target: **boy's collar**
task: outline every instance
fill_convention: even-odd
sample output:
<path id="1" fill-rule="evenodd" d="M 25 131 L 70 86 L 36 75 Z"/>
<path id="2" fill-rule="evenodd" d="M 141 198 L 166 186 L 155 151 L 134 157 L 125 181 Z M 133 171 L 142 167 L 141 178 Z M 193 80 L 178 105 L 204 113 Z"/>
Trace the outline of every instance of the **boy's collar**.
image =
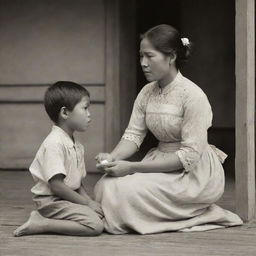
<path id="1" fill-rule="evenodd" d="M 54 131 L 58 133 L 62 137 L 63 141 L 63 142 L 67 147 L 72 148 L 77 144 L 77 142 L 75 138 L 74 137 L 74 142 L 71 138 L 63 129 L 56 125 L 53 125 L 52 127 L 52 131 Z"/>

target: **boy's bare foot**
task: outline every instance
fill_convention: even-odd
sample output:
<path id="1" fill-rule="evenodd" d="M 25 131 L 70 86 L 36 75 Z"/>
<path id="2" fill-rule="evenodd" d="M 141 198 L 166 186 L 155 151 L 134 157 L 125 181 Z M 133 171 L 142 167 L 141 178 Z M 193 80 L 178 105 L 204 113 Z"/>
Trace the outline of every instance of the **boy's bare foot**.
<path id="1" fill-rule="evenodd" d="M 21 226 L 16 229 L 13 233 L 15 237 L 26 235 L 42 233 L 43 232 L 43 228 L 42 228 L 44 224 L 47 219 L 38 213 L 38 211 L 32 211 L 28 220 Z"/>

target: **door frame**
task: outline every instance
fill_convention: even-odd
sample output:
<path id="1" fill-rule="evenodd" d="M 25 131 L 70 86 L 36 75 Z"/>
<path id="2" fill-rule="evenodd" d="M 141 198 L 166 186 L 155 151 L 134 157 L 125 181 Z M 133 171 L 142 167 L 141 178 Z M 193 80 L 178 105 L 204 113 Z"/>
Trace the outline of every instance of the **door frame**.
<path id="1" fill-rule="evenodd" d="M 105 31 L 105 40 L 106 44 L 105 49 L 105 97 L 106 101 L 105 118 L 105 149 L 107 152 L 111 151 L 120 139 L 123 132 L 128 123 L 132 109 L 133 103 L 136 96 L 136 44 L 136 0 L 127 1 L 113 0 L 105 0 L 105 22 L 106 26 Z"/>
<path id="2" fill-rule="evenodd" d="M 236 184 L 235 188 L 236 192 L 236 211 L 243 220 L 248 221 L 254 217 L 255 211 L 255 10 L 255 0 L 236 0 L 236 81 L 236 121 L 235 125 L 236 131 L 236 146 L 235 169 Z"/>

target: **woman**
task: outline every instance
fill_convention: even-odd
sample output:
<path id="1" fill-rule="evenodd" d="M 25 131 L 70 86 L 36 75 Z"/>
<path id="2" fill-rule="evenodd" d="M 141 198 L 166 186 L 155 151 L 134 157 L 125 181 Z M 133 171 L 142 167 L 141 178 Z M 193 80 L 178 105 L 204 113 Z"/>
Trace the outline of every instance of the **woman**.
<path id="1" fill-rule="evenodd" d="M 181 62 L 187 60 L 190 54 L 191 44 L 187 38 L 181 38 L 179 32 L 174 28 L 168 25 L 159 25 L 146 32 L 142 37 L 140 48 L 140 60 L 143 72 L 150 83 L 146 84 L 137 96 L 129 124 L 120 142 L 110 154 L 101 153 L 95 158 L 100 162 L 107 160 L 108 164 L 97 164 L 98 168 L 104 169 L 107 174 L 96 184 L 95 191 L 96 200 L 101 203 L 105 216 L 105 230 L 116 235 L 135 231 L 141 234 L 157 233 L 167 231 L 183 231 L 204 230 L 221 227 L 238 225 L 242 224 L 241 219 L 236 215 L 213 204 L 222 196 L 224 189 L 224 171 L 222 165 L 226 155 L 215 147 L 208 144 L 207 137 L 207 131 L 212 121 L 212 110 L 206 95 L 200 88 L 181 74 L 179 70 Z M 131 156 L 137 151 L 146 135 L 148 128 L 159 141 L 158 147 L 150 150 L 141 162 L 132 162 L 123 160 Z"/>

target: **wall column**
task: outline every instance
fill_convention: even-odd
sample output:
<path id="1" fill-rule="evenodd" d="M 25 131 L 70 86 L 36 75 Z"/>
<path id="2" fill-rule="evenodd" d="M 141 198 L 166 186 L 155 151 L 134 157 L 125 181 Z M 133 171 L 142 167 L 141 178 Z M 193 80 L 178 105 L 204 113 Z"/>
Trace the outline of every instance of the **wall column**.
<path id="1" fill-rule="evenodd" d="M 236 206 L 237 212 L 243 220 L 248 221 L 254 217 L 255 209 L 255 23 L 254 0 L 236 0 L 236 157 L 235 162 L 236 184 Z"/>

